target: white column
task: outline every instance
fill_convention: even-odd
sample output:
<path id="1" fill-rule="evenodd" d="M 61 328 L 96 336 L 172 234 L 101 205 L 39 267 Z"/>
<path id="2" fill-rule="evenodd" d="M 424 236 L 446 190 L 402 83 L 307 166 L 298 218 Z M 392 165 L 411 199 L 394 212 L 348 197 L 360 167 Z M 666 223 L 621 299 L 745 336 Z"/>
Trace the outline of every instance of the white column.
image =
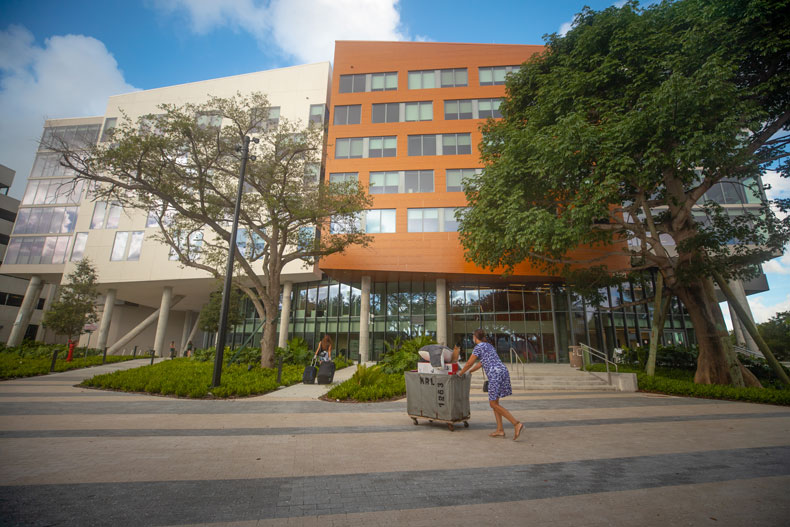
<path id="1" fill-rule="evenodd" d="M 58 289 L 57 284 L 51 283 L 47 285 L 48 290 L 43 309 L 44 314 L 45 313 L 50 310 L 53 303 L 56 297 Z M 46 342 L 47 331 L 42 324 L 37 331 L 36 338 L 37 341 Z"/>
<path id="2" fill-rule="evenodd" d="M 188 342 L 190 340 L 190 334 L 192 327 L 192 323 L 194 312 L 188 309 L 185 313 L 181 339 L 179 348 L 177 348 L 179 356 L 186 356 L 186 350 Z"/>
<path id="3" fill-rule="evenodd" d="M 157 309 L 132 329 L 110 346 L 108 350 L 108 355 L 112 355 L 121 352 L 123 348 L 150 326 L 159 318 L 160 309 Z M 184 297 L 182 294 L 174 297 L 170 305 L 171 308 L 180 302 Z M 148 350 L 140 350 L 146 352 Z M 194 326 L 197 327 L 197 322 Z"/>
<path id="4" fill-rule="evenodd" d="M 447 345 L 447 288 L 445 279 L 436 279 L 436 306 L 437 328 L 437 342 L 442 345 Z"/>
<path id="5" fill-rule="evenodd" d="M 361 282 L 361 295 L 360 318 L 359 350 L 360 356 L 360 363 L 363 364 L 369 360 L 369 333 L 370 311 L 370 300 L 371 276 L 363 276 Z"/>
<path id="6" fill-rule="evenodd" d="M 282 309 L 280 315 L 280 321 L 278 345 L 281 349 L 286 347 L 288 339 L 288 329 L 290 320 L 291 300 L 293 286 L 293 282 L 288 281 L 283 284 L 282 305 Z"/>
<path id="7" fill-rule="evenodd" d="M 729 282 L 730 287 L 737 300 L 744 309 L 752 323 L 754 323 L 753 317 L 745 292 L 742 280 L 734 280 Z M 743 341 L 748 349 L 753 352 L 759 353 L 759 348 L 754 340 L 745 328 L 745 326 L 736 316 L 733 320 L 733 325 L 735 328 L 735 320 L 739 323 L 741 331 L 743 335 Z"/>
<path id="8" fill-rule="evenodd" d="M 15 347 L 21 344 L 35 308 L 38 302 L 44 284 L 43 283 L 40 276 L 34 275 L 30 279 L 22 304 L 19 309 L 17 315 L 7 342 L 7 346 L 11 347 Z"/>
<path id="9" fill-rule="evenodd" d="M 169 320 L 169 315 L 171 304 L 173 290 L 172 286 L 166 286 L 163 290 L 159 312 L 157 327 L 154 346 L 155 354 L 161 357 L 165 356 L 165 343 L 167 327 Z"/>
<path id="10" fill-rule="evenodd" d="M 733 331 L 735 335 L 736 339 L 736 344 L 741 345 L 745 345 L 744 334 L 743 329 L 738 318 L 738 316 L 734 308 L 728 302 L 728 306 L 733 327 Z"/>
<path id="11" fill-rule="evenodd" d="M 106 292 L 104 307 L 100 324 L 98 336 L 97 348 L 103 350 L 107 343 L 108 335 L 117 293 L 117 289 L 110 289 Z"/>

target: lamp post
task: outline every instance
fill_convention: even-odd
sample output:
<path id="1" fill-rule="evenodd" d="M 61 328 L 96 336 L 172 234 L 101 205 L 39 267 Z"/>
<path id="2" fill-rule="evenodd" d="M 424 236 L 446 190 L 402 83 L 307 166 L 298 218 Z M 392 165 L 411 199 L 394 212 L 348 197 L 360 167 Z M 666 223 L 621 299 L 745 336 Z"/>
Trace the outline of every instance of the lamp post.
<path id="1" fill-rule="evenodd" d="M 248 158 L 254 160 L 256 156 L 249 156 L 249 142 L 259 143 L 259 138 L 252 139 L 246 135 L 241 149 L 242 153 L 238 188 L 229 243 L 229 248 L 225 279 L 223 289 L 216 344 L 215 362 L 211 386 L 216 387 L 220 385 L 227 326 L 227 317 L 229 308 L 230 292 L 235 254 L 237 230 L 244 184 L 246 165 Z"/>

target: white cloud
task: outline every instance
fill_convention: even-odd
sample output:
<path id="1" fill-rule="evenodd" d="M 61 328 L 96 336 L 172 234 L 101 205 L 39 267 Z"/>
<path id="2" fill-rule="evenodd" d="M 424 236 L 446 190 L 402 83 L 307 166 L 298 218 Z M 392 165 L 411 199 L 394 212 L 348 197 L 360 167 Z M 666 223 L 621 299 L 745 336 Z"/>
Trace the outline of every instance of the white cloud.
<path id="1" fill-rule="evenodd" d="M 0 113 L 3 117 L 3 124 L 0 128 L 0 162 L 17 172 L 10 194 L 15 197 L 20 197 L 30 170 L 45 119 L 99 115 L 104 113 L 108 96 L 136 90 L 126 82 L 116 62 L 103 43 L 93 38 L 81 35 L 54 36 L 46 40 L 43 47 L 37 45 L 31 32 L 20 26 L 11 26 L 0 32 Z"/>
<path id="2" fill-rule="evenodd" d="M 562 24 L 559 29 L 557 33 L 561 36 L 564 36 L 572 29 L 573 25 L 573 21 L 569 21 Z"/>
<path id="3" fill-rule="evenodd" d="M 787 293 L 783 299 L 773 303 L 766 303 L 764 299 L 760 298 L 749 298 L 749 303 L 752 310 L 753 316 L 756 323 L 766 322 L 778 312 L 786 311 L 790 310 L 790 293 Z"/>
<path id="4" fill-rule="evenodd" d="M 161 10 L 171 13 L 186 13 L 194 33 L 203 34 L 221 26 L 250 33 L 263 48 L 273 45 L 283 54 L 307 63 L 332 60 L 335 40 L 407 40 L 410 38 L 401 30 L 400 14 L 397 9 L 398 0 L 273 0 L 267 4 L 253 0 L 234 0 L 223 2 L 208 0 L 156 0 L 156 4 Z"/>

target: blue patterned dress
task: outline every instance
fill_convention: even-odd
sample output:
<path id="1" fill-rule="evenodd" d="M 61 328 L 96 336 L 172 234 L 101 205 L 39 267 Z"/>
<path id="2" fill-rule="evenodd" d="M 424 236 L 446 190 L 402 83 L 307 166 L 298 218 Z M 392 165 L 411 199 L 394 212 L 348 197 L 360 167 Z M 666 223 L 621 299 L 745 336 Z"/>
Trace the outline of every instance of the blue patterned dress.
<path id="1" fill-rule="evenodd" d="M 508 369 L 501 361 L 494 347 L 490 343 L 482 342 L 475 346 L 473 353 L 480 361 L 487 377 L 489 381 L 488 392 L 489 400 L 495 400 L 512 394 L 511 382 Z"/>

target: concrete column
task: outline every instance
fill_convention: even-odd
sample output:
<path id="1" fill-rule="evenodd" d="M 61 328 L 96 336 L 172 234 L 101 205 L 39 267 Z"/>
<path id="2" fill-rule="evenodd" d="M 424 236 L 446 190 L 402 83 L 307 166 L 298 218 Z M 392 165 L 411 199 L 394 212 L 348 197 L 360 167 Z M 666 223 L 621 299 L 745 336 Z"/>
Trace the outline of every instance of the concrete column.
<path id="1" fill-rule="evenodd" d="M 136 326 L 110 346 L 108 350 L 108 355 L 119 354 L 125 346 L 131 342 L 136 337 L 155 322 L 159 318 L 160 309 L 157 309 Z M 181 301 L 185 297 L 182 295 L 178 295 L 173 298 L 170 306 L 171 308 Z M 140 352 L 147 352 L 147 349 L 144 349 Z"/>
<path id="2" fill-rule="evenodd" d="M 445 279 L 436 279 L 436 306 L 437 328 L 437 343 L 447 346 L 447 287 Z"/>
<path id="3" fill-rule="evenodd" d="M 11 347 L 15 347 L 21 344 L 35 308 L 38 302 L 44 284 L 43 283 L 40 276 L 35 275 L 30 279 L 22 304 L 19 309 L 17 315 L 7 342 L 7 346 Z"/>
<path id="4" fill-rule="evenodd" d="M 291 298 L 293 287 L 293 282 L 288 281 L 283 284 L 282 309 L 280 315 L 280 321 L 278 345 L 281 349 L 286 347 L 288 339 L 288 329 L 290 320 Z"/>
<path id="5" fill-rule="evenodd" d="M 360 319 L 359 349 L 360 357 L 360 363 L 366 363 L 369 359 L 369 334 L 370 312 L 370 300 L 371 280 L 371 276 L 363 276 L 361 282 L 361 296 Z"/>
<path id="6" fill-rule="evenodd" d="M 192 326 L 194 312 L 188 309 L 185 313 L 184 322 L 182 330 L 182 334 L 179 348 L 177 348 L 179 351 L 179 356 L 186 356 L 186 352 L 188 341 L 191 340 L 190 337 Z"/>
<path id="7" fill-rule="evenodd" d="M 48 290 L 43 309 L 44 314 L 45 313 L 50 310 L 52 305 L 56 298 L 58 290 L 57 284 L 51 283 L 47 285 Z M 36 338 L 37 341 L 46 342 L 47 331 L 42 324 L 37 331 Z"/>
<path id="8" fill-rule="evenodd" d="M 155 354 L 161 357 L 165 357 L 166 335 L 167 327 L 169 320 L 169 314 L 171 306 L 172 294 L 173 290 L 172 286 L 166 286 L 163 290 L 160 306 L 156 333 L 154 345 Z"/>
<path id="9" fill-rule="evenodd" d="M 739 320 L 736 311 L 728 302 L 728 306 L 733 327 L 733 329 L 736 339 L 736 343 L 739 345 L 745 345 L 744 332 Z"/>
<path id="10" fill-rule="evenodd" d="M 728 283 L 737 300 L 744 309 L 748 315 L 750 320 L 754 322 L 753 317 L 745 292 L 742 280 L 735 280 Z M 748 349 L 753 352 L 760 353 L 759 349 L 756 343 L 749 333 L 745 329 L 736 315 L 733 319 L 733 327 L 735 327 L 735 321 L 737 321 L 740 326 L 741 333 L 743 334 L 743 341 Z"/>
<path id="11" fill-rule="evenodd" d="M 116 298 L 117 293 L 117 289 L 109 289 L 106 294 L 105 299 L 104 308 L 101 319 L 99 329 L 97 347 L 99 349 L 103 349 L 107 344 L 108 335 Z"/>

